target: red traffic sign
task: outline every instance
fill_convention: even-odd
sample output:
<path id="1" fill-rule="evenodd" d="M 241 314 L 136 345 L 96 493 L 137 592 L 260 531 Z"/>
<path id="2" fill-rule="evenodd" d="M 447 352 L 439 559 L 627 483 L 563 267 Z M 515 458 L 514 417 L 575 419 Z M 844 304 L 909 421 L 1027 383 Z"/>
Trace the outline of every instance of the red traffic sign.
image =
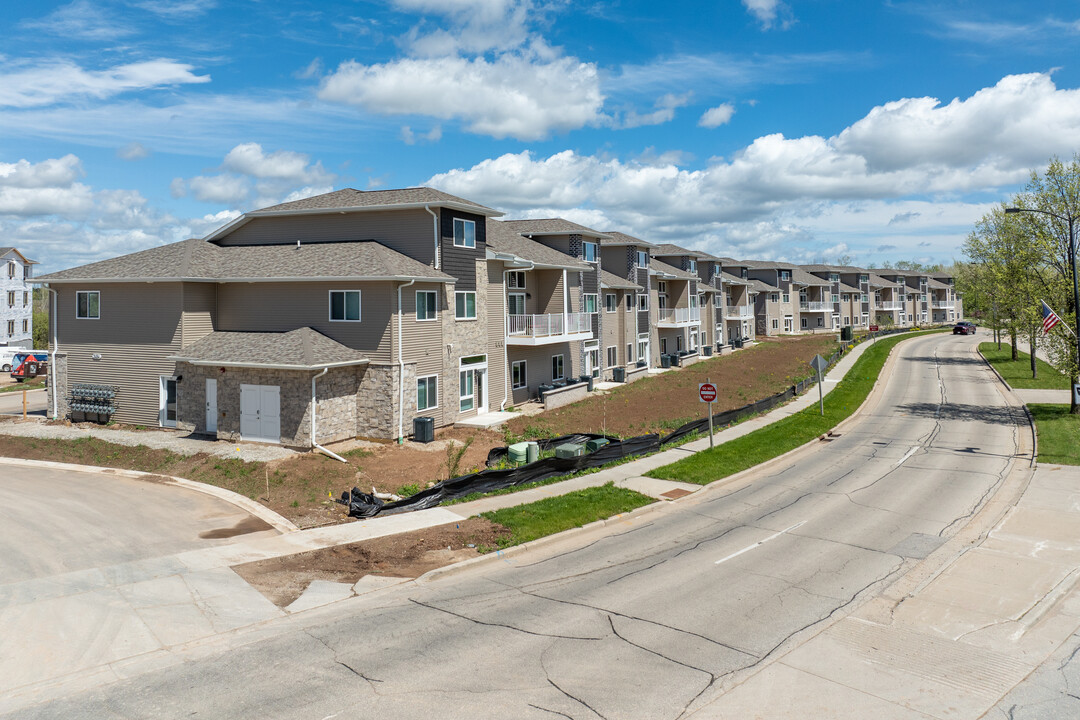
<path id="1" fill-rule="evenodd" d="M 710 403 L 716 400 L 717 392 L 715 385 L 711 383 L 701 383 L 699 386 L 699 393 L 700 401 Z"/>
<path id="2" fill-rule="evenodd" d="M 870 325 L 869 327 L 869 331 L 874 332 L 878 331 L 880 326 L 876 325 Z"/>

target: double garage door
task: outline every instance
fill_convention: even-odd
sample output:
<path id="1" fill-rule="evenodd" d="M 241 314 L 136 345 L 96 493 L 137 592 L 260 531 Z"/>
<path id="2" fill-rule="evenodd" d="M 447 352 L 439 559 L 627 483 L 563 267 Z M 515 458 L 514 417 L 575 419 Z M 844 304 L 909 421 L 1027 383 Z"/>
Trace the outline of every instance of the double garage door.
<path id="1" fill-rule="evenodd" d="M 280 388 L 275 386 L 247 385 L 241 384 L 241 408 L 240 427 L 242 440 L 280 443 Z"/>

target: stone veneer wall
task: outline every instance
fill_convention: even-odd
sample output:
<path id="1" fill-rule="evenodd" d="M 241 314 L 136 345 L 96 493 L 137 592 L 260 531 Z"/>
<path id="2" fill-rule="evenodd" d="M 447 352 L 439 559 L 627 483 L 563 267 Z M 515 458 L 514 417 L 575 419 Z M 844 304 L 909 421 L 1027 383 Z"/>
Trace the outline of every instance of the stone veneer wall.
<path id="1" fill-rule="evenodd" d="M 358 376 L 359 381 L 355 396 L 356 417 L 355 436 L 385 439 L 395 439 L 397 435 L 398 384 L 399 370 L 397 365 L 373 365 L 361 366 Z M 406 364 L 406 382 L 410 376 L 415 387 L 415 364 Z M 403 432 L 411 431 L 411 420 L 403 424 Z M 410 394 L 406 385 L 405 401 L 410 403 Z M 411 401 L 415 406 L 415 397 Z"/>
<path id="2" fill-rule="evenodd" d="M 241 384 L 276 386 L 280 388 L 280 410 L 281 444 L 295 447 L 311 447 L 310 427 L 311 379 L 317 373 L 312 371 L 278 370 L 255 368 L 224 368 L 177 363 L 177 374 L 183 378 L 177 385 L 177 428 L 205 434 L 205 379 L 217 379 L 218 438 L 234 441 L 241 441 L 240 416 Z M 365 366 L 332 369 L 317 381 L 317 439 L 320 444 L 351 438 L 356 435 L 358 406 L 355 402 L 360 375 L 365 374 Z"/>
<path id="3" fill-rule="evenodd" d="M 497 410 L 502 401 L 502 396 L 495 398 L 490 396 L 492 368 L 504 362 L 502 349 L 489 347 L 488 340 L 488 308 L 487 301 L 489 286 L 486 260 L 476 260 L 476 319 L 463 321 L 454 318 L 454 286 L 446 285 L 448 312 L 442 313 L 444 347 L 444 370 L 439 380 L 439 402 L 442 409 L 443 425 L 452 425 L 460 414 L 460 358 L 486 354 L 488 363 L 488 408 Z M 416 414 L 415 373 L 412 381 L 413 393 L 406 392 L 406 434 L 412 434 L 412 417 Z"/>
<path id="4" fill-rule="evenodd" d="M 47 408 L 47 416 L 51 418 L 53 403 L 53 393 L 57 394 L 56 400 L 57 418 L 68 418 L 70 413 L 68 398 L 68 369 L 67 354 L 63 352 L 56 352 L 53 358 L 53 362 L 48 369 Z"/>

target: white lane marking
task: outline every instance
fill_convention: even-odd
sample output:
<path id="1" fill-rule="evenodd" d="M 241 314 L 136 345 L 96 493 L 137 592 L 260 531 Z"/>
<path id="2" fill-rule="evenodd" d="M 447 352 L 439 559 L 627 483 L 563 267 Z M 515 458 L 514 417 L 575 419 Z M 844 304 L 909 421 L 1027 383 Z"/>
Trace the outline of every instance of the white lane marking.
<path id="1" fill-rule="evenodd" d="M 913 455 L 922 447 L 917 445 L 911 448 L 898 462 L 894 464 L 894 468 L 895 467 L 900 465 Z"/>
<path id="2" fill-rule="evenodd" d="M 803 520 L 762 540 L 744 548 L 730 555 L 715 562 L 718 565 L 760 546 L 805 524 L 806 520 Z"/>

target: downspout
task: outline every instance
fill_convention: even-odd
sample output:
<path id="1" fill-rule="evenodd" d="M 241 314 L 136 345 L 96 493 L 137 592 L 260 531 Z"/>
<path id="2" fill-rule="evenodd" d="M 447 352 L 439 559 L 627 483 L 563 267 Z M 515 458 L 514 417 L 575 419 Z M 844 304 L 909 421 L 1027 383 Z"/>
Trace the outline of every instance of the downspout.
<path id="1" fill-rule="evenodd" d="M 52 420 L 58 420 L 58 395 L 59 389 L 56 383 L 56 370 L 55 357 L 58 350 L 57 307 L 58 292 L 46 284 L 41 287 L 52 294 L 52 304 L 49 318 L 53 336 L 52 349 L 50 352 L 49 369 L 49 383 L 52 390 Z"/>
<path id="2" fill-rule="evenodd" d="M 500 406 L 500 412 L 504 410 L 509 398 L 509 392 L 511 384 L 508 356 L 508 344 L 505 337 L 504 340 L 504 399 Z M 508 303 L 508 297 L 507 274 L 513 270 L 508 269 L 504 269 L 503 273 L 504 303 Z M 509 337 L 508 317 L 509 313 L 507 311 L 507 320 L 504 324 L 506 336 Z M 526 272 L 535 268 L 535 263 L 532 261 L 525 261 L 529 263 L 529 267 Z"/>
<path id="3" fill-rule="evenodd" d="M 317 450 L 330 457 L 344 463 L 348 462 L 342 457 L 318 444 L 316 440 L 317 425 L 316 420 L 317 410 L 316 387 L 316 379 L 325 375 L 328 373 L 328 367 L 312 377 L 311 382 L 311 413 L 310 417 L 311 433 L 311 438 L 313 450 Z"/>
<path id="4" fill-rule="evenodd" d="M 424 208 L 433 218 L 434 255 L 434 265 L 435 269 L 440 269 L 440 250 L 439 223 L 438 213 L 434 212 L 429 205 L 425 204 Z"/>
<path id="5" fill-rule="evenodd" d="M 398 445 L 403 444 L 404 440 L 403 433 L 404 395 L 404 371 L 405 365 L 403 357 L 402 324 L 403 326 L 402 299 L 401 290 L 416 283 L 415 278 L 398 286 L 398 329 L 397 338 L 399 361 L 399 400 L 398 423 Z"/>

